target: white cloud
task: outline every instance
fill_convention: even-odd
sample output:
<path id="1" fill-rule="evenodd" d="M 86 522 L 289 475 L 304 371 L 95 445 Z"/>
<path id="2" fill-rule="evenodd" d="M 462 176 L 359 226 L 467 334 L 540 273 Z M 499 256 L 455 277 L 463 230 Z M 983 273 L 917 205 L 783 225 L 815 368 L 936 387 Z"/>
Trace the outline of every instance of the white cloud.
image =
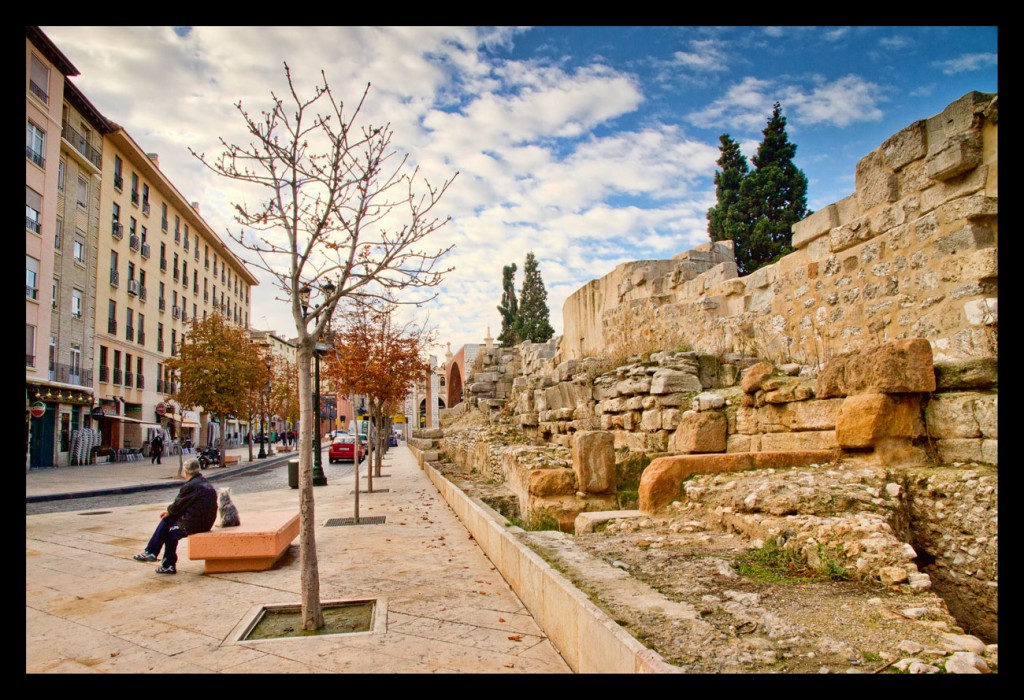
<path id="1" fill-rule="evenodd" d="M 975 53 L 973 54 L 964 54 L 954 59 L 934 63 L 946 75 L 953 75 L 959 73 L 973 71 L 998 64 L 997 54 L 993 53 Z"/>
<path id="2" fill-rule="evenodd" d="M 804 92 L 795 88 L 790 89 L 783 100 L 784 108 L 792 111 L 795 120 L 802 124 L 828 123 L 840 127 L 844 127 L 856 122 L 867 121 L 876 121 L 882 118 L 882 112 L 877 106 L 881 92 L 878 86 L 857 76 L 849 75 L 829 83 L 822 83 L 809 92 Z"/>
<path id="3" fill-rule="evenodd" d="M 673 54 L 674 62 L 678 67 L 700 71 L 724 71 L 728 69 L 727 62 L 727 56 L 722 49 L 722 43 L 713 39 L 695 40 L 690 42 L 691 52 L 678 51 Z"/>

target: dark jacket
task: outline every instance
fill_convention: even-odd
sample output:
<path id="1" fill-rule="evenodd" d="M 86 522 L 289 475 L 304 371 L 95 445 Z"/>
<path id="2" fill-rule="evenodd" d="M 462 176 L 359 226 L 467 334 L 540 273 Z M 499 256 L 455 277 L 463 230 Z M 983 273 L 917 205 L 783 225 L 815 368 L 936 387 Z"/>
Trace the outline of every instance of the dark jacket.
<path id="1" fill-rule="evenodd" d="M 181 488 L 175 500 L 166 510 L 170 517 L 176 517 L 178 526 L 188 535 L 211 531 L 217 515 L 217 491 L 202 474 L 195 474 Z"/>

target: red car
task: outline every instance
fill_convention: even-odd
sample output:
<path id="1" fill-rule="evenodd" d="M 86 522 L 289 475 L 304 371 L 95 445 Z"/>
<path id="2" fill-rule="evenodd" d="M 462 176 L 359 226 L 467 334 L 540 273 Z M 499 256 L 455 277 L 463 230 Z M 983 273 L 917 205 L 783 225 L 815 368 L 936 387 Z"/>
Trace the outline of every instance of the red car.
<path id="1" fill-rule="evenodd" d="M 332 441 L 329 447 L 329 462 L 332 463 L 346 461 L 351 461 L 355 462 L 354 457 L 356 446 L 356 441 L 355 436 L 348 434 L 338 434 Z M 358 446 L 358 462 L 362 462 L 366 454 L 366 449 L 361 440 Z"/>

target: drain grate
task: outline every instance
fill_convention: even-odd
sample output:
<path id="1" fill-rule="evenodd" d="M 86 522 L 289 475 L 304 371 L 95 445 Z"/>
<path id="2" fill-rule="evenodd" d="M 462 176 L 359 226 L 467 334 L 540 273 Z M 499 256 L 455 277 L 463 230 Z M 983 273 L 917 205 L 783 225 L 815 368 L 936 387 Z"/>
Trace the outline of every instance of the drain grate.
<path id="1" fill-rule="evenodd" d="M 112 512 L 110 511 L 102 510 L 104 511 L 97 511 L 85 512 L 77 513 L 80 515 L 95 515 L 108 514 Z"/>
<path id="2" fill-rule="evenodd" d="M 325 526 L 365 525 L 385 524 L 386 516 L 370 516 L 368 517 L 360 517 L 357 522 L 354 518 L 336 518 L 327 520 Z"/>
<path id="3" fill-rule="evenodd" d="M 389 493 L 390 489 L 375 489 L 371 491 L 364 489 L 362 489 L 358 492 L 362 494 L 373 493 Z M 354 495 L 355 491 L 351 490 L 348 495 Z"/>

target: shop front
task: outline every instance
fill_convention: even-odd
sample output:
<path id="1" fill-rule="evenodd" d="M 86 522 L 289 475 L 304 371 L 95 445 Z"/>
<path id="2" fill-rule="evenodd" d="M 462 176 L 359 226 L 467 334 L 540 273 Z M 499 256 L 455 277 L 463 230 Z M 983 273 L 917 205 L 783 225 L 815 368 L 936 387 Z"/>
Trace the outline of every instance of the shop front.
<path id="1" fill-rule="evenodd" d="M 29 378 L 26 385 L 26 469 L 65 466 L 75 463 L 85 463 L 90 454 L 82 450 L 81 433 L 86 430 L 92 431 L 93 424 L 90 411 L 93 401 L 92 390 L 87 387 Z"/>

